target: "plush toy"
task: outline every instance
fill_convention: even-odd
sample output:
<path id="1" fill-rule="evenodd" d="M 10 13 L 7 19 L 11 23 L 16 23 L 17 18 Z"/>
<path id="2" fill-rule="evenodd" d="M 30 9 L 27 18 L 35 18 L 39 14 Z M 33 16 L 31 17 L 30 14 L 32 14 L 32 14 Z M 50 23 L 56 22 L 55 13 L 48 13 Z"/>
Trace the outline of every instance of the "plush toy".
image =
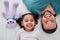
<path id="1" fill-rule="evenodd" d="M 16 22 L 16 18 L 17 19 L 22 15 L 19 13 L 20 14 L 16 13 L 18 5 L 18 3 L 13 4 L 13 7 L 11 12 L 9 9 L 9 2 L 8 1 L 4 1 L 5 11 L 4 13 L 3 11 L 3 16 L 7 21 L 7 28 L 15 28 L 17 24 Z"/>

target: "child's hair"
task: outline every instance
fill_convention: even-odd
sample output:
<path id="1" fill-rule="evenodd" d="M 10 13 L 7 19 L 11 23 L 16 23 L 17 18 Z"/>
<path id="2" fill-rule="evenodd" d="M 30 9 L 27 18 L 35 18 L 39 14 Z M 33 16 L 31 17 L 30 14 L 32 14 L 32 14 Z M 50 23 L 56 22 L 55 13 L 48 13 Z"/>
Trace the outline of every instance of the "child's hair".
<path id="1" fill-rule="evenodd" d="M 32 15 L 34 17 L 35 23 L 36 24 L 37 24 L 39 17 L 39 15 L 32 13 L 27 13 L 23 15 L 15 21 L 19 24 L 20 28 L 24 28 L 24 26 L 22 26 L 21 22 L 24 18 L 24 16 L 28 15 Z"/>

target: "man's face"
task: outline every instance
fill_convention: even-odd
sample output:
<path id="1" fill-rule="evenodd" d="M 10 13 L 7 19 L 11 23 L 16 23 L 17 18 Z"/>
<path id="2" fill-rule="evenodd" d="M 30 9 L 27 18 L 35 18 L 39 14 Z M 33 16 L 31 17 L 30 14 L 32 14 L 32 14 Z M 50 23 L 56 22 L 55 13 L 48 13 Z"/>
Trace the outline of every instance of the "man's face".
<path id="1" fill-rule="evenodd" d="M 43 25 L 45 30 L 48 30 L 56 28 L 56 19 L 51 13 L 47 11 L 47 13 L 46 11 L 42 18 L 41 21 L 42 19 L 42 23 Z"/>

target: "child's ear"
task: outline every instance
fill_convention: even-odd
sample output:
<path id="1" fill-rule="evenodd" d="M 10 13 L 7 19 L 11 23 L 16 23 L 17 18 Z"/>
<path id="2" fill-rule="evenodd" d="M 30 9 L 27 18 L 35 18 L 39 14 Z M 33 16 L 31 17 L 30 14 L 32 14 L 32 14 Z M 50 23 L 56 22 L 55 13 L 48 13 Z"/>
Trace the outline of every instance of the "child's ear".
<path id="1" fill-rule="evenodd" d="M 21 25 L 23 26 L 23 21 L 21 21 Z"/>

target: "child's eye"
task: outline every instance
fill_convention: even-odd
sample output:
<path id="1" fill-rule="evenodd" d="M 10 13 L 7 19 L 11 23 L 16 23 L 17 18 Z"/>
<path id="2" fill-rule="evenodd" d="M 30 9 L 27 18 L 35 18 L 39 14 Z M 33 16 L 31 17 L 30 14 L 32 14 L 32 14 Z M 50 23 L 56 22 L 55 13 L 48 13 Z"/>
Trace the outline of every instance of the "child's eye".
<path id="1" fill-rule="evenodd" d="M 25 22 L 28 22 L 28 20 L 25 20 Z"/>
<path id="2" fill-rule="evenodd" d="M 33 20 L 29 20 L 32 22 L 33 22 Z"/>

